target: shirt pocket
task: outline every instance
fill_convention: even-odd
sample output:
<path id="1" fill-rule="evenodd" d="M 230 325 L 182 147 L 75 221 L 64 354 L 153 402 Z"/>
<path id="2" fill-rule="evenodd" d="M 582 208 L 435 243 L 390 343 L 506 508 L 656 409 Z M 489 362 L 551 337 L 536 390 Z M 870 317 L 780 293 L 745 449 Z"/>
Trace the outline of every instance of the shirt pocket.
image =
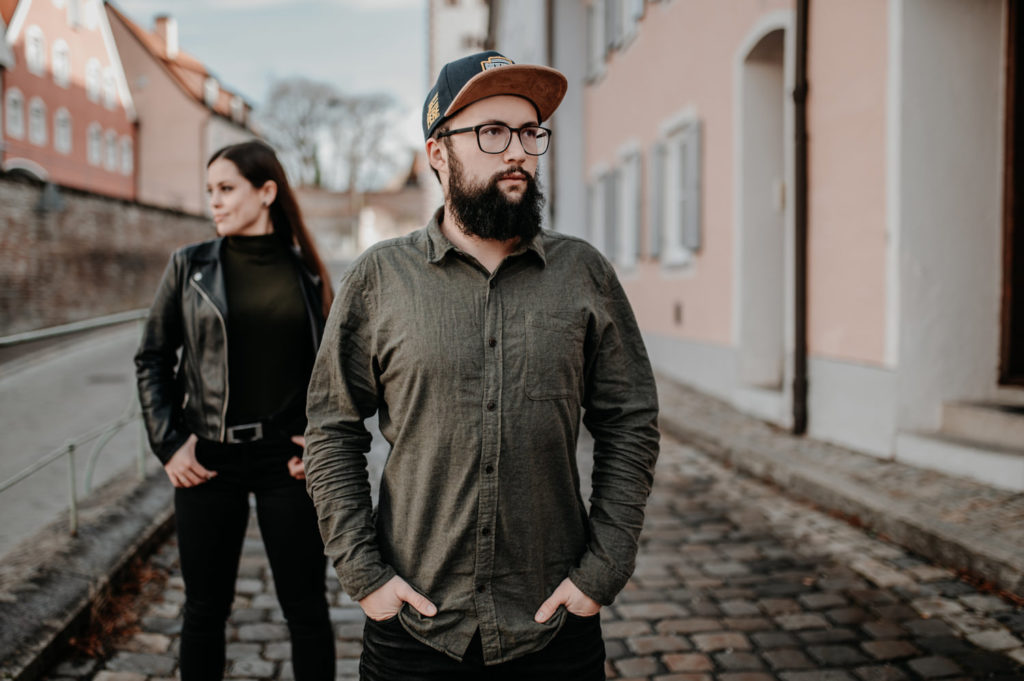
<path id="1" fill-rule="evenodd" d="M 533 313 L 526 315 L 526 354 L 525 393 L 531 400 L 567 399 L 581 394 L 582 377 L 584 328 L 575 311 L 550 312 Z"/>

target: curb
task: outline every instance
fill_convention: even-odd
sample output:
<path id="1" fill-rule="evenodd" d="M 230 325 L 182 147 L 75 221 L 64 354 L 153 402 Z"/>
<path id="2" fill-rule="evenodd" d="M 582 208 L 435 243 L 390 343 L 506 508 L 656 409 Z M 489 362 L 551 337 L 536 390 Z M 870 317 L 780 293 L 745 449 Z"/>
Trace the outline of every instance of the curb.
<path id="1" fill-rule="evenodd" d="M 881 493 L 821 461 L 815 462 L 809 455 L 817 448 L 859 460 L 861 465 L 894 464 L 863 453 L 781 431 L 713 397 L 706 396 L 663 375 L 657 375 L 658 392 L 670 403 L 672 394 L 695 393 L 718 409 L 730 410 L 731 416 L 764 426 L 756 438 L 739 436 L 726 429 L 702 428 L 699 415 L 663 406 L 658 423 L 663 432 L 716 458 L 734 469 L 776 485 L 791 495 L 858 522 L 865 527 L 934 562 L 981 578 L 1014 595 L 1024 595 L 1024 552 L 1008 543 L 993 543 L 989 537 L 980 537 L 968 527 L 957 526 L 923 514 L 921 509 Z"/>
<path id="2" fill-rule="evenodd" d="M 81 507 L 79 533 L 74 537 L 69 535 L 66 519 L 52 523 L 10 552 L 0 564 L 0 678 L 15 681 L 34 681 L 56 661 L 64 644 L 88 622 L 92 606 L 104 595 L 136 557 L 148 555 L 164 540 L 173 528 L 173 491 L 161 469 L 139 482 L 133 472 L 122 473 L 96 491 Z"/>

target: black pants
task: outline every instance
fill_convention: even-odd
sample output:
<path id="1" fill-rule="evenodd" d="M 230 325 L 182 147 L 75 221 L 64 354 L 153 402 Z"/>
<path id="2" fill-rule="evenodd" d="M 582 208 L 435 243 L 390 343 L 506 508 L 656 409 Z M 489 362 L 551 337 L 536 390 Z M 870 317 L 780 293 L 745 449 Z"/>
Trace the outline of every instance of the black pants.
<path id="1" fill-rule="evenodd" d="M 181 565 L 186 595 L 180 654 L 181 681 L 219 681 L 224 676 L 225 652 L 225 626 L 233 602 L 239 562 L 250 512 L 249 493 L 255 493 L 257 518 L 272 571 L 275 587 L 291 636 L 293 669 L 296 681 L 334 681 L 335 656 L 332 627 L 329 618 L 325 584 L 326 559 L 314 509 L 303 482 L 288 475 L 286 461 L 301 450 L 283 438 L 279 440 L 229 445 L 200 440 L 196 450 L 199 462 L 219 475 L 196 487 L 175 489 L 175 513 Z"/>
<path id="2" fill-rule="evenodd" d="M 600 627 L 600 617 L 578 617 L 567 613 L 567 621 L 551 643 L 541 650 L 498 665 L 484 666 L 480 634 L 476 633 L 461 663 L 415 639 L 406 632 L 397 617 L 381 622 L 367 619 L 364 629 L 363 649 L 359 668 L 361 681 L 529 681 L 604 681 L 605 650 Z"/>

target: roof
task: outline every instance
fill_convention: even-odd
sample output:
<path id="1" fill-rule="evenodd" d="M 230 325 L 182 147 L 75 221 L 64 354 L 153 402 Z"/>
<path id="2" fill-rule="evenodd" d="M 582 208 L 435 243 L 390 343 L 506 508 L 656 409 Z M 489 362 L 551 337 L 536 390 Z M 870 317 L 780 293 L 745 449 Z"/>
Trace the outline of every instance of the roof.
<path id="1" fill-rule="evenodd" d="M 240 97 L 245 104 L 247 111 L 252 109 L 251 105 L 239 94 L 225 88 L 221 82 L 198 59 L 179 49 L 174 59 L 167 57 L 165 40 L 158 34 L 144 29 L 129 18 L 111 3 L 106 1 L 106 6 L 112 16 L 116 17 L 165 70 L 187 95 L 203 106 L 207 106 L 205 98 L 205 84 L 208 78 L 213 78 L 218 81 L 219 91 L 217 100 L 212 108 L 215 112 L 228 119 L 235 120 L 232 114 L 232 102 L 235 97 Z M 242 124 L 249 128 L 248 116 Z M 1 4 L 12 0 L 0 0 Z"/>
<path id="2" fill-rule="evenodd" d="M 4 23 L 9 25 L 13 16 L 15 10 L 20 0 L 0 0 L 0 19 L 2 19 Z"/>

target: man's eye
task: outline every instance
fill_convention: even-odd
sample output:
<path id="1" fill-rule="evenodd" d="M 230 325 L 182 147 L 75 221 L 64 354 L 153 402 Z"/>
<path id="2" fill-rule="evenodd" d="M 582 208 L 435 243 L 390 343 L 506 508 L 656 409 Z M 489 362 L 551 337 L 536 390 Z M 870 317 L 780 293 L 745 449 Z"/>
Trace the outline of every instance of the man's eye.
<path id="1" fill-rule="evenodd" d="M 528 139 L 535 139 L 539 137 L 540 133 L 539 129 L 533 128 L 523 128 L 520 134 L 524 136 Z"/>
<path id="2" fill-rule="evenodd" d="M 480 129 L 480 134 L 484 136 L 498 136 L 504 133 L 503 132 L 502 128 L 497 126 L 489 126 Z"/>

